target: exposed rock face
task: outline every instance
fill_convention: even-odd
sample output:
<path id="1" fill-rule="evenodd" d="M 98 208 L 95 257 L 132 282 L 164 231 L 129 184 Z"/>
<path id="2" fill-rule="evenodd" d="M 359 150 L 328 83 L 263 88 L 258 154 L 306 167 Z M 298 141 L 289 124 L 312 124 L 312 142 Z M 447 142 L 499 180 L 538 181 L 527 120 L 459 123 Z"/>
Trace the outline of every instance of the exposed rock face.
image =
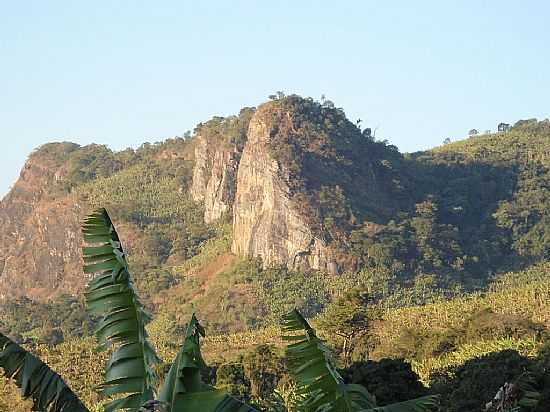
<path id="1" fill-rule="evenodd" d="M 208 143 L 206 139 L 199 135 L 196 137 L 195 158 L 195 162 L 193 172 L 193 178 L 191 190 L 192 197 L 196 201 L 204 201 L 207 185 L 210 177 L 212 161 Z"/>
<path id="2" fill-rule="evenodd" d="M 395 208 L 391 207 L 392 193 L 387 190 L 393 175 L 377 163 L 377 146 L 364 141 L 360 131 L 336 109 L 325 108 L 303 99 L 296 103 L 270 102 L 257 109 L 245 108 L 237 116 L 213 119 L 199 127 L 195 141 L 183 146 L 175 140 L 160 148 L 149 148 L 147 154 L 160 161 L 191 161 L 193 149 L 194 159 L 191 193 L 193 199 L 204 203 L 204 221 L 212 222 L 224 216 L 233 216 L 233 238 L 232 251 L 239 256 L 261 257 L 265 266 L 284 265 L 292 269 L 313 270 L 336 273 L 349 266 L 346 254 L 346 231 L 378 214 L 390 216 Z M 43 299 L 62 293 L 76 293 L 82 290 L 87 279 L 81 271 L 80 222 L 88 208 L 87 198 L 68 193 L 68 189 L 91 180 L 88 160 L 96 159 L 97 148 L 86 149 L 74 144 L 49 144 L 47 150 L 40 150 L 30 157 L 16 185 L 0 203 L 0 297 L 28 296 Z M 131 221 L 117 226 L 124 239 L 126 252 L 141 254 L 144 239 Z M 132 166 L 127 154 L 116 161 L 104 152 L 96 168 L 116 173 L 117 168 L 107 169 L 102 162 L 121 162 Z"/>
<path id="3" fill-rule="evenodd" d="M 205 208 L 204 222 L 209 223 L 218 219 L 224 215 L 231 213 L 232 207 L 234 201 L 236 186 L 236 176 L 240 154 L 235 146 L 214 141 L 198 135 L 195 151 L 195 165 L 193 171 L 192 194 L 194 201 L 203 201 Z"/>
<path id="4" fill-rule="evenodd" d="M 50 196 L 48 189 L 55 183 L 63 179 L 63 169 L 48 159 L 31 157 L 24 166 L 18 181 L 11 191 L 0 203 L 0 282 L 0 298 L 26 296 L 45 299 L 55 291 L 65 293 L 73 293 L 81 289 L 85 282 L 81 269 L 79 221 L 81 215 L 80 208 L 74 196 L 68 195 L 58 197 Z"/>
<path id="5" fill-rule="evenodd" d="M 266 116 L 265 110 L 259 109 L 250 122 L 247 141 L 238 168 L 236 197 L 234 207 L 234 229 L 232 251 L 237 255 L 262 258 L 264 266 L 285 265 L 294 269 L 314 269 L 334 273 L 338 270 L 336 262 L 332 252 L 322 239 L 316 237 L 313 230 L 306 222 L 303 213 L 291 198 L 289 183 L 289 175 L 271 155 L 269 149 L 271 136 L 277 132 L 279 125 Z"/>

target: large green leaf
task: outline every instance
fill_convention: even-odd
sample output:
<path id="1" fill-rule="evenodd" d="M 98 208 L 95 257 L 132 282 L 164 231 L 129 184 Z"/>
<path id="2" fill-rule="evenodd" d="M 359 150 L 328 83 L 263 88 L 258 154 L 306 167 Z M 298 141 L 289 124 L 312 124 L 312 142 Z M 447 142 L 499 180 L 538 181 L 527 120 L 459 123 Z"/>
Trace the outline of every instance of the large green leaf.
<path id="1" fill-rule="evenodd" d="M 159 400 L 167 405 L 167 412 L 255 412 L 254 408 L 244 404 L 223 392 L 203 383 L 201 379 L 200 370 L 206 367 L 200 348 L 200 336 L 204 337 L 205 332 L 193 313 L 186 330 L 185 339 L 182 347 L 171 367 L 159 395 Z"/>
<path id="2" fill-rule="evenodd" d="M 434 396 L 425 397 L 381 407 L 376 406 L 375 397 L 368 392 L 363 386 L 345 383 L 335 367 L 330 349 L 317 337 L 315 331 L 301 315 L 298 311 L 295 310 L 283 317 L 283 331 L 290 333 L 282 339 L 292 342 L 287 347 L 286 352 L 289 370 L 298 386 L 298 395 L 300 400 L 296 406 L 298 411 L 303 412 L 411 412 L 424 412 L 436 410 L 438 406 L 438 398 Z"/>
<path id="3" fill-rule="evenodd" d="M 154 368 L 159 360 L 153 348 L 148 341 L 145 325 L 151 319 L 139 299 L 129 270 L 128 264 L 119 237 L 109 216 L 105 209 L 98 209 L 86 218 L 82 227 L 83 236 L 87 246 L 83 247 L 84 272 L 95 275 L 85 293 L 88 310 L 101 318 L 95 332 L 101 348 L 115 344 L 115 350 L 106 366 L 105 381 L 101 386 L 102 392 L 105 396 L 114 396 L 119 398 L 106 405 L 105 412 L 123 409 L 135 412 L 145 402 L 154 398 L 158 378 Z"/>
<path id="4" fill-rule="evenodd" d="M 0 333 L 0 366 L 8 378 L 13 378 L 16 384 L 21 390 L 23 398 L 32 398 L 33 402 L 33 410 L 37 411 L 60 412 L 89 412 L 79 399 L 66 384 L 59 375 L 50 369 L 46 364 L 4 335 Z"/>

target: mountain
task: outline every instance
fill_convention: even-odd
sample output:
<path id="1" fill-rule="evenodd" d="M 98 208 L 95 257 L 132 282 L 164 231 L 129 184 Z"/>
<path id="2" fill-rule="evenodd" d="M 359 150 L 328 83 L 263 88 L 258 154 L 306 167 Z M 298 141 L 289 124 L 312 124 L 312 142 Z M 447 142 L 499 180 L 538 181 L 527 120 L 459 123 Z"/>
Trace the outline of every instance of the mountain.
<path id="1" fill-rule="evenodd" d="M 5 300 L 25 296 L 40 300 L 81 291 L 87 280 L 81 271 L 79 221 L 94 207 L 105 206 L 114 218 L 141 290 L 152 308 L 163 302 L 194 304 L 205 309 L 225 299 L 230 303 L 229 318 L 252 302 L 258 307 L 241 319 L 228 318 L 218 325 L 223 330 L 255 323 L 258 317 L 278 312 L 267 302 L 282 295 L 284 305 L 298 305 L 314 313 L 330 300 L 336 284 L 349 286 L 368 281 L 384 287 L 428 285 L 441 290 L 481 288 L 494 273 L 527 266 L 550 257 L 550 129 L 550 121 L 522 120 L 506 133 L 484 135 L 417 153 L 401 154 L 393 145 L 373 139 L 367 129 L 362 130 L 346 118 L 344 111 L 328 101 L 321 103 L 294 95 L 276 98 L 256 108 L 244 108 L 237 116 L 217 117 L 197 125 L 192 138 L 177 138 L 116 153 L 101 145 L 80 146 L 72 143 L 50 143 L 33 151 L 14 186 L 0 204 L 0 297 Z"/>
<path id="2" fill-rule="evenodd" d="M 64 178 L 65 171 L 63 157 L 76 148 L 75 144 L 55 146 L 55 151 L 50 150 L 51 146 L 45 147 L 42 152 L 32 154 L 26 163 L 15 186 L 0 203 L 0 270 L 0 297 L 6 298 L 13 295 L 26 295 L 36 298 L 46 298 L 59 289 L 69 292 L 77 292 L 83 283 L 79 262 L 79 219 L 81 215 L 80 207 L 74 194 L 59 195 L 55 189 Z"/>
<path id="3" fill-rule="evenodd" d="M 238 169 L 233 219 L 233 252 L 238 255 L 261 258 L 265 266 L 285 265 L 293 269 L 307 270 L 313 269 L 334 274 L 352 266 L 343 252 L 345 232 L 356 222 L 369 218 L 377 220 L 386 219 L 398 210 L 398 196 L 393 196 L 394 185 L 380 165 L 381 156 L 376 149 L 376 143 L 368 142 L 340 110 L 296 97 L 290 97 L 262 105 L 251 119 L 248 134 Z M 383 154 L 392 157 L 389 149 Z"/>

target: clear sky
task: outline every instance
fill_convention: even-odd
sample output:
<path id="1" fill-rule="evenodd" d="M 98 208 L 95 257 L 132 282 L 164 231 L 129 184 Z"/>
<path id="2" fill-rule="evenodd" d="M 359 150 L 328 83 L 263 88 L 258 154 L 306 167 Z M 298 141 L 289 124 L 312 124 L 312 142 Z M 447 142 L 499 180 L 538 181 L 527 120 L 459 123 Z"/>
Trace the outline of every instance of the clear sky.
<path id="1" fill-rule="evenodd" d="M 215 115 L 235 114 L 242 106 L 256 106 L 277 90 L 318 98 L 323 94 L 344 110 L 352 120 L 363 119 L 363 126 L 378 127 L 377 137 L 386 138 L 403 151 L 415 151 L 441 144 L 445 137 L 460 138 L 471 128 L 494 129 L 500 120 L 512 123 L 521 118 L 550 117 L 550 1 L 532 1 L 389 1 L 347 0 L 165 1 L 26 1 L 0 0 L 0 195 L 4 194 L 15 180 L 30 150 L 49 141 L 97 142 L 119 149 L 176 136 Z"/>

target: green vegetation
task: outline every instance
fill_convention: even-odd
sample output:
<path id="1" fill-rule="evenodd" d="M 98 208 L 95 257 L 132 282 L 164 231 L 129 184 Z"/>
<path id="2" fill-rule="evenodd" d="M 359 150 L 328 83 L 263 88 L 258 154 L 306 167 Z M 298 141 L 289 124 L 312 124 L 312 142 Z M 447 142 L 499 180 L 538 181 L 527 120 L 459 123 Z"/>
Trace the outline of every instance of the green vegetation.
<path id="1" fill-rule="evenodd" d="M 47 144 L 31 155 L 60 169 L 49 196 L 77 196 L 84 210 L 102 205 L 108 206 L 127 245 L 125 254 L 135 273 L 133 281 L 153 319 L 141 336 L 148 333 L 163 359 L 178 357 L 179 341 L 198 339 L 200 326 L 189 331 L 187 313 L 196 312 L 212 335 L 202 340 L 202 350 L 215 364 L 202 379 L 257 408 L 296 408 L 300 390 L 282 348 L 280 318 L 295 307 L 312 322 L 321 338 L 334 349 L 334 367 L 348 383 L 363 385 L 381 406 L 429 394 L 440 394 L 444 411 L 479 411 L 505 384 L 518 381 L 526 371 L 533 378 L 532 387 L 542 395 L 536 408 L 523 406 L 522 411 L 542 411 L 550 409 L 550 383 L 547 329 L 550 325 L 550 212 L 550 121 L 519 121 L 507 134 L 481 135 L 419 153 L 403 155 L 386 142 L 376 142 L 331 103 L 280 95 L 257 111 L 267 118 L 281 116 L 281 128 L 273 132 L 272 156 L 289 171 L 293 198 L 312 222 L 319 234 L 348 264 L 340 275 L 290 270 L 285 267 L 264 268 L 260 261 L 231 255 L 232 229 L 227 219 L 205 225 L 202 206 L 189 197 L 195 140 L 177 138 L 115 153 L 102 145 Z M 95 353 L 89 336 L 99 320 L 87 314 L 81 297 L 62 296 L 46 302 L 4 300 L 0 307 L 0 330 L 26 349 L 32 350 L 56 370 L 90 410 L 99 411 L 105 404 L 94 391 L 104 363 L 113 351 Z M 208 140 L 242 150 L 253 109 L 246 108 L 237 116 L 216 118 L 198 125 L 195 132 Z M 0 376 L 0 410 L 24 412 L 31 407 L 15 396 L 15 386 Z M 143 371 L 147 378 L 168 373 L 171 363 L 160 362 Z M 178 371 L 171 371 L 172 384 L 178 381 Z M 148 388 L 159 387 L 151 381 Z"/>
<path id="2" fill-rule="evenodd" d="M 84 303 L 72 297 L 64 295 L 51 302 L 35 302 L 29 299 L 24 299 L 8 301 L 0 305 L 0 329 L 19 342 L 30 342 L 43 344 L 56 345 L 67 339 L 89 336 L 93 329 L 93 319 L 85 312 Z"/>
<path id="3" fill-rule="evenodd" d="M 296 393 L 298 398 L 297 411 L 315 411 L 328 410 L 337 412 L 368 411 L 393 412 L 404 411 L 424 411 L 435 410 L 439 404 L 436 396 L 428 396 L 410 401 L 409 400 L 382 407 L 377 407 L 375 398 L 367 390 L 364 386 L 353 384 L 346 384 L 337 371 L 333 362 L 330 357 L 330 351 L 316 335 L 314 330 L 298 312 L 294 311 L 284 317 L 283 330 L 288 334 L 285 338 L 293 343 L 287 347 L 286 355 L 289 371 L 297 386 Z"/>
<path id="4" fill-rule="evenodd" d="M 82 249 L 85 273 L 94 275 L 85 293 L 88 311 L 100 318 L 94 330 L 101 349 L 110 348 L 110 357 L 105 369 L 105 380 L 99 387 L 103 396 L 112 399 L 102 407 L 105 412 L 153 410 L 157 408 L 168 412 L 183 411 L 252 412 L 256 410 L 220 390 L 203 383 L 201 373 L 206 367 L 200 348 L 200 338 L 205 336 L 205 331 L 193 314 L 184 332 L 184 341 L 161 386 L 157 390 L 159 377 L 157 371 L 161 361 L 149 341 L 145 326 L 151 319 L 138 297 L 120 239 L 105 209 L 98 209 L 86 218 L 82 227 L 83 237 L 86 244 Z M 375 399 L 365 388 L 354 384 L 345 385 L 328 356 L 329 349 L 323 345 L 305 319 L 295 310 L 285 318 L 284 331 L 292 333 L 301 332 L 285 338 L 297 342 L 287 347 L 289 371 L 296 384 L 296 399 L 291 405 L 298 412 L 333 410 L 338 412 L 381 411 L 431 411 L 437 406 L 436 397 L 431 396 L 376 409 Z M 33 410 L 55 412 L 70 410 L 88 412 L 87 408 L 82 401 L 48 365 L 0 333 L 0 365 L 7 378 L 13 378 L 23 397 L 32 399 Z M 252 398 L 266 398 L 274 390 L 283 366 L 278 362 L 273 362 L 273 353 L 265 347 L 246 357 L 244 371 L 249 379 Z M 285 402 L 278 404 L 278 397 L 272 405 L 278 410 L 287 408 Z"/>
<path id="5" fill-rule="evenodd" d="M 489 292 L 441 300 L 427 305 L 394 309 L 386 308 L 367 331 L 366 340 L 356 339 L 350 367 L 341 369 L 341 374 L 348 382 L 366 385 L 369 392 L 376 395 L 378 404 L 382 405 L 431 393 L 440 394 L 443 405 L 453 404 L 456 411 L 471 411 L 473 404 L 477 408 L 490 401 L 497 391 L 505 382 L 514 380 L 527 369 L 536 377 L 536 389 L 543 394 L 538 407 L 541 412 L 550 405 L 548 363 L 545 332 L 540 330 L 540 323 L 548 328 L 550 308 L 549 289 L 550 269 L 546 263 L 525 271 L 501 276 L 489 287 Z M 264 406 L 271 400 L 263 394 L 258 399 L 252 396 L 253 365 L 263 365 L 280 395 L 289 401 L 294 398 L 295 389 L 280 349 L 284 344 L 280 339 L 281 329 L 269 328 L 252 332 L 206 337 L 201 348 L 207 357 L 218 364 L 216 385 L 241 399 Z M 37 346 L 34 350 L 59 372 L 90 408 L 100 403 L 92 388 L 97 385 L 105 354 L 98 359 L 90 339 L 72 340 L 54 347 Z M 171 358 L 177 354 L 177 342 L 182 340 L 185 329 L 178 326 L 169 315 L 161 314 L 148 327 L 152 339 L 163 358 Z M 420 339 L 413 342 L 417 349 L 413 352 L 399 350 L 390 355 L 389 350 L 394 351 L 406 330 L 414 328 L 421 336 L 434 335 L 433 339 Z M 12 386 L 6 385 L 0 401 L 0 408 L 20 412 L 26 411 L 19 402 Z M 483 370 L 484 359 L 507 359 L 507 355 L 517 360 L 499 364 L 503 372 L 481 377 L 475 370 Z M 342 338 L 318 328 L 320 333 L 336 350 L 336 362 L 343 366 Z M 436 336 L 452 337 L 454 345 L 436 353 L 431 349 Z M 342 307 L 343 314 L 365 311 L 356 301 L 351 300 L 349 307 Z M 396 384 L 402 380 L 409 383 L 404 394 Z M 388 356 L 407 358 L 404 362 L 383 360 Z M 477 388 L 471 397 L 463 395 L 470 388 Z M 371 372 L 377 371 L 375 376 L 360 372 L 364 368 Z M 395 386 L 383 385 L 388 382 L 395 382 Z M 263 349 L 257 345 L 274 345 Z M 419 376 L 410 373 L 410 367 Z"/>
<path id="6" fill-rule="evenodd" d="M 194 133 L 203 137 L 208 141 L 212 141 L 218 144 L 223 144 L 231 147 L 235 147 L 238 153 L 242 152 L 246 140 L 246 136 L 250 120 L 255 111 L 255 108 L 246 107 L 240 110 L 238 116 L 221 117 L 217 116 L 206 122 L 197 124 Z"/>
<path id="7" fill-rule="evenodd" d="M 379 405 L 386 405 L 395 402 L 401 402 L 409 399 L 421 397 L 428 394 L 428 390 L 420 381 L 418 376 L 412 369 L 410 364 L 400 359 L 383 359 L 379 361 L 363 361 L 355 362 L 348 367 L 340 370 L 340 372 L 346 381 L 355 384 L 359 384 L 365 387 L 375 396 L 376 400 Z"/>

